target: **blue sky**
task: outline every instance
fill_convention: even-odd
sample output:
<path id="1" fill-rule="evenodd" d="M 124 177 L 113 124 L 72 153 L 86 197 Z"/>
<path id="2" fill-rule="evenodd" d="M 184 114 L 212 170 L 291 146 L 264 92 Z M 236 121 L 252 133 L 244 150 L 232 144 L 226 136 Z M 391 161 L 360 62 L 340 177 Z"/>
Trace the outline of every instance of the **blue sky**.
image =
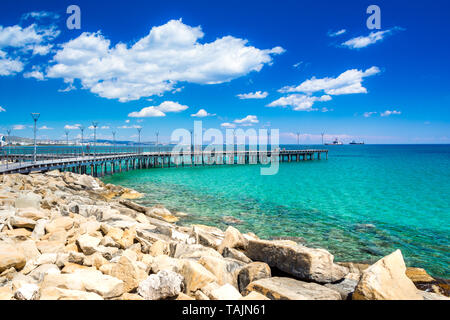
<path id="1" fill-rule="evenodd" d="M 5 133 L 7 128 L 14 128 L 13 135 L 32 137 L 30 112 L 41 112 L 38 137 L 63 138 L 66 125 L 72 138 L 79 134 L 78 123 L 87 126 L 94 120 L 100 121 L 99 138 L 111 138 L 111 131 L 116 129 L 118 139 L 136 139 L 136 126 L 142 126 L 143 140 L 155 140 L 155 131 L 160 131 L 160 140 L 168 141 L 172 130 L 179 128 L 193 128 L 193 120 L 201 120 L 206 128 L 266 128 L 279 129 L 281 143 L 297 143 L 296 133 L 300 131 L 302 143 L 316 143 L 320 141 L 320 133 L 325 131 L 328 140 L 336 136 L 345 141 L 364 140 L 368 143 L 450 143 L 449 23 L 450 5 L 447 1 L 285 1 L 130 1 L 122 2 L 100 1 L 18 1 L 2 0 L 0 7 L 0 133 Z M 66 26 L 66 8 L 73 3 L 81 8 L 81 30 L 69 30 Z M 368 30 L 366 8 L 373 3 L 381 8 L 381 30 Z"/>

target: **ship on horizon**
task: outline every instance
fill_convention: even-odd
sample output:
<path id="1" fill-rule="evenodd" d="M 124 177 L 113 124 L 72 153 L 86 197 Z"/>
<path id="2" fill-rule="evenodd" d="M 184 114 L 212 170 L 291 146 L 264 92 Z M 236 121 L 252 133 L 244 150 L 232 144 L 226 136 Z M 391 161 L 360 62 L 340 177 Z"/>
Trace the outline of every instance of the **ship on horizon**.
<path id="1" fill-rule="evenodd" d="M 353 145 L 363 145 L 366 143 L 364 141 L 360 142 L 355 142 L 357 141 L 353 140 L 348 144 Z"/>
<path id="2" fill-rule="evenodd" d="M 343 142 L 338 140 L 338 138 L 334 138 L 336 139 L 332 142 L 330 143 L 325 143 L 325 145 L 343 145 Z"/>

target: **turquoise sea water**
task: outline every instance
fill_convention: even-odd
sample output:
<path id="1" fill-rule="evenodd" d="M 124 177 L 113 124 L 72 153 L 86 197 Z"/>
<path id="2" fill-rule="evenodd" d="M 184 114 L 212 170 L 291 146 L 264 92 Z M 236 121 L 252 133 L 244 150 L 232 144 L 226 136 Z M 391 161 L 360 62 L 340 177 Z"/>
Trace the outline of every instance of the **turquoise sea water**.
<path id="1" fill-rule="evenodd" d="M 226 228 L 229 216 L 239 219 L 239 223 L 232 224 L 243 232 L 251 231 L 263 238 L 283 236 L 303 238 L 308 246 L 325 248 L 335 255 L 337 261 L 373 262 L 398 248 L 402 250 L 407 265 L 425 268 L 432 275 L 450 279 L 450 145 L 345 145 L 341 146 L 326 146 L 330 151 L 328 160 L 282 163 L 278 174 L 273 176 L 260 176 L 260 165 L 208 166 L 203 167 L 137 170 L 105 177 L 103 181 L 133 188 L 146 194 L 139 202 L 146 205 L 162 204 L 171 210 L 189 213 L 188 217 L 181 219 L 180 224 L 198 223 Z M 299 148 L 296 146 L 282 146 L 288 148 Z"/>

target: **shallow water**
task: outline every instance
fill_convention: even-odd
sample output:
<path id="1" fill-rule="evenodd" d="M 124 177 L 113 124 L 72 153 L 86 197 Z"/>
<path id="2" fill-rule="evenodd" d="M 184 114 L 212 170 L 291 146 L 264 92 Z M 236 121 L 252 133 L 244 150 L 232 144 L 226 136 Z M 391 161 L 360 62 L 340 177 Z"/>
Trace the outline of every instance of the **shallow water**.
<path id="1" fill-rule="evenodd" d="M 263 238 L 290 236 L 303 238 L 308 246 L 325 248 L 334 254 L 337 261 L 357 261 L 372 262 L 400 247 L 408 266 L 422 267 L 435 276 L 450 278 L 449 267 L 450 258 L 450 145 L 346 145 L 341 146 L 326 146 L 330 151 L 328 160 L 282 163 L 278 174 L 273 176 L 260 176 L 260 165 L 208 166 L 204 167 L 138 170 L 105 177 L 103 181 L 133 188 L 147 195 L 137 202 L 147 205 L 162 204 L 171 210 L 187 212 L 189 216 L 182 219 L 181 224 L 198 223 L 226 228 L 229 216 L 239 219 L 240 223 L 234 225 L 243 232 L 251 231 Z M 297 148 L 297 146 L 282 146 L 288 148 Z"/>

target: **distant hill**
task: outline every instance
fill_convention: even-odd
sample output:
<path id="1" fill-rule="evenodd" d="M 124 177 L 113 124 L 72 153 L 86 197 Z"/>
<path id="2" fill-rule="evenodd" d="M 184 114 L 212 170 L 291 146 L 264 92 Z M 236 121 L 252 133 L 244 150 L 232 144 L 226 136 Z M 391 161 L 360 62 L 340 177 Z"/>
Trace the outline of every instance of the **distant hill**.
<path id="1" fill-rule="evenodd" d="M 10 140 L 13 144 L 17 144 L 21 143 L 26 144 L 33 144 L 34 140 L 30 138 L 26 138 L 15 136 L 10 136 Z M 116 141 L 116 145 L 127 146 L 135 146 L 139 144 L 135 141 L 122 140 L 124 141 Z M 113 145 L 114 141 L 106 139 L 97 139 L 97 144 L 109 144 Z M 150 141 L 148 142 L 141 142 L 140 146 L 141 145 L 146 146 L 151 146 L 155 145 L 155 142 Z M 89 143 L 93 144 L 95 140 L 91 139 L 84 139 L 84 143 Z M 37 142 L 39 144 L 42 142 L 46 143 L 50 140 L 45 138 L 44 140 L 38 139 Z M 51 141 L 58 141 L 65 145 L 65 139 L 61 139 L 55 140 L 50 139 Z M 6 134 L 0 133 L 0 135 L 4 135 L 6 140 L 8 139 Z M 70 138 L 69 142 L 73 142 L 74 140 Z M 79 142 L 79 139 L 75 140 Z"/>
<path id="2" fill-rule="evenodd" d="M 6 134 L 1 134 L 5 136 L 5 139 L 11 141 L 13 143 L 33 143 L 33 139 L 28 138 L 24 138 L 16 136 L 11 136 L 8 138 Z"/>

